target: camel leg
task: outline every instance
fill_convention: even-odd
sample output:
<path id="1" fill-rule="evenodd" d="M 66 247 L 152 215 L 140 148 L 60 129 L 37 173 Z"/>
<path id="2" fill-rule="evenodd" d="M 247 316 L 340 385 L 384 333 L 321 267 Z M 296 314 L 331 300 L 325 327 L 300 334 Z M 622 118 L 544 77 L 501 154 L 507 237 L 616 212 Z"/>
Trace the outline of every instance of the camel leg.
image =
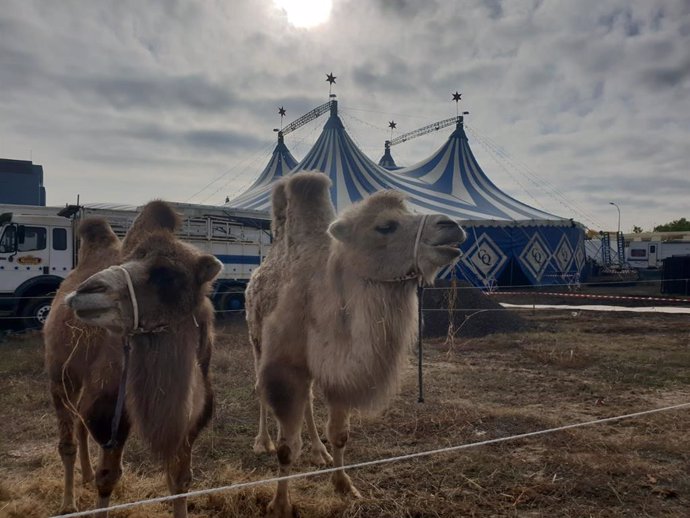
<path id="1" fill-rule="evenodd" d="M 328 432 L 328 438 L 332 445 L 333 449 L 333 453 L 334 467 L 340 467 L 344 466 L 344 451 L 349 435 L 349 409 L 338 405 L 331 405 L 329 409 Z M 337 492 L 343 495 L 361 499 L 361 494 L 353 485 L 348 475 L 341 469 L 333 473 L 332 478 L 332 482 Z"/>
<path id="2" fill-rule="evenodd" d="M 309 383 L 299 371 L 290 371 L 282 365 L 274 365 L 264 369 L 264 378 L 262 382 L 267 401 L 271 406 L 274 414 L 278 420 L 279 424 L 278 446 L 276 452 L 279 464 L 279 475 L 282 477 L 290 474 L 292 464 L 299 458 L 302 446 L 301 431 L 305 410 L 309 396 Z M 276 492 L 267 510 L 267 515 L 272 518 L 293 518 L 293 507 L 290 500 L 288 480 L 278 481 Z"/>
<path id="3" fill-rule="evenodd" d="M 267 409 L 260 396 L 259 399 L 259 410 L 260 414 L 258 432 L 255 438 L 253 450 L 256 454 L 267 453 L 274 453 L 276 449 L 268 431 L 267 422 Z M 252 345 L 252 349 L 254 360 L 255 372 L 257 380 L 255 387 L 255 393 L 259 393 L 258 379 L 259 375 L 259 364 L 261 356 L 261 348 L 258 341 L 252 337 L 250 332 L 250 341 Z"/>
<path id="4" fill-rule="evenodd" d="M 278 447 L 276 451 L 279 464 L 279 476 L 283 477 L 290 474 L 292 464 L 298 459 L 301 452 L 302 445 L 301 434 L 301 420 L 302 413 L 299 413 L 295 416 L 291 416 L 288 422 L 281 422 L 278 440 Z M 267 511 L 267 516 L 273 518 L 293 518 L 293 507 L 290 500 L 288 481 L 284 480 L 278 482 L 276 492 L 273 499 L 269 505 Z"/>
<path id="5" fill-rule="evenodd" d="M 310 439 L 311 445 L 310 459 L 311 463 L 318 466 L 322 466 L 331 463 L 333 459 L 327 450 L 320 438 L 318 432 L 315 422 L 313 411 L 313 393 L 311 385 L 305 412 L 305 416 L 307 427 L 307 431 Z"/>
<path id="6" fill-rule="evenodd" d="M 191 465 L 191 453 L 192 445 L 188 438 L 184 443 L 174 458 L 168 461 L 167 470 L 167 482 L 170 493 L 174 495 L 188 492 L 190 487 L 192 478 Z M 182 497 L 173 501 L 173 518 L 187 518 L 187 497 Z"/>
<path id="7" fill-rule="evenodd" d="M 98 495 L 97 508 L 104 508 L 109 506 L 111 493 L 122 475 L 122 465 L 121 461 L 124 448 L 124 441 L 120 441 L 116 447 L 109 449 L 101 448 L 99 460 L 99 464 L 96 471 L 95 479 Z M 105 511 L 94 514 L 98 518 L 106 518 L 108 513 Z"/>
<path id="8" fill-rule="evenodd" d="M 267 422 L 267 408 L 260 399 L 259 402 L 259 409 L 260 413 L 259 424 L 259 430 L 257 435 L 255 438 L 253 450 L 256 454 L 267 453 L 274 453 L 276 450 L 273 442 L 268 431 Z"/>
<path id="9" fill-rule="evenodd" d="M 85 485 L 90 484 L 94 479 L 94 473 L 92 467 L 89 453 L 88 438 L 88 432 L 83 422 L 80 419 L 77 424 L 77 435 L 79 448 L 79 453 L 82 475 L 82 483 Z"/>
<path id="10" fill-rule="evenodd" d="M 64 384 L 60 382 L 51 382 L 51 394 L 57 417 L 59 434 L 58 450 L 63 464 L 64 478 L 63 501 L 59 512 L 65 514 L 77 511 L 74 495 L 74 468 L 77 451 L 77 447 L 74 436 L 74 422 L 75 418 L 74 411 L 69 402 L 75 402 L 78 391 L 69 381 Z"/>

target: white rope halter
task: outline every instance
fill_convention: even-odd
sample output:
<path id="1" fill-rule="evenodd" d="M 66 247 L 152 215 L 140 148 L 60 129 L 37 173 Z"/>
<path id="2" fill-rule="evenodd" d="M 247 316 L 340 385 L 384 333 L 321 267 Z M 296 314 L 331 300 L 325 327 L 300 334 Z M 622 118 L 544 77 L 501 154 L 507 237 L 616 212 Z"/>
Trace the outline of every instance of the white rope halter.
<path id="1" fill-rule="evenodd" d="M 135 292 L 130 274 L 127 269 L 120 265 L 114 265 L 113 268 L 122 271 L 124 275 L 127 285 L 130 297 L 130 301 L 132 306 L 133 316 L 133 323 L 132 334 L 139 332 L 143 332 L 143 330 L 139 328 L 139 314 L 138 301 Z"/>
<path id="2" fill-rule="evenodd" d="M 129 334 L 132 335 L 137 334 L 154 333 L 158 333 L 166 330 L 168 326 L 164 325 L 148 330 L 147 330 L 139 326 L 139 307 L 132 280 L 129 271 L 121 265 L 114 265 L 112 268 L 123 272 L 127 285 L 133 312 L 133 327 Z M 193 313 L 192 317 L 194 324 L 198 329 L 199 325 L 195 315 Z"/>
<path id="3" fill-rule="evenodd" d="M 421 286 L 423 281 L 423 276 L 419 264 L 419 253 L 421 241 L 421 237 L 429 214 L 423 214 L 417 230 L 413 250 L 413 270 L 409 273 L 405 275 L 391 279 L 385 279 L 378 282 L 404 282 L 415 279 L 418 280 L 418 285 Z"/>

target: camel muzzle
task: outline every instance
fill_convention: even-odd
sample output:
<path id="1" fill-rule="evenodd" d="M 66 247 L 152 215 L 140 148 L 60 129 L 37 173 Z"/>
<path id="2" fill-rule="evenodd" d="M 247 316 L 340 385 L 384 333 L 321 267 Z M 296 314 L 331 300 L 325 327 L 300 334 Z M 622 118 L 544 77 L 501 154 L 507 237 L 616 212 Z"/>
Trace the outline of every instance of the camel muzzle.
<path id="1" fill-rule="evenodd" d="M 79 319 L 89 323 L 94 323 L 108 316 L 112 319 L 117 308 L 113 300 L 105 293 L 83 293 L 78 290 L 67 295 L 64 302 L 71 308 Z"/>

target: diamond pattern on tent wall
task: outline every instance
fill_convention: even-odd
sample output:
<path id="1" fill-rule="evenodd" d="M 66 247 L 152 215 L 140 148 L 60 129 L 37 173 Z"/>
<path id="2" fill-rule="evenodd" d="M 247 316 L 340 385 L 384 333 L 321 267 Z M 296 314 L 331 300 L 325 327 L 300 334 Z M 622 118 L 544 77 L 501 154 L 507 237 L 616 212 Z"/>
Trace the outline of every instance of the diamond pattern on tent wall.
<path id="1" fill-rule="evenodd" d="M 530 240 L 520 255 L 519 260 L 536 279 L 540 282 L 542 276 L 548 265 L 550 257 L 550 253 L 548 251 L 548 247 L 545 241 L 539 233 L 535 233 Z"/>
<path id="2" fill-rule="evenodd" d="M 572 248 L 565 235 L 563 235 L 559 244 L 556 248 L 554 255 L 555 262 L 557 263 L 560 272 L 567 272 L 570 266 L 573 259 L 573 252 Z"/>
<path id="3" fill-rule="evenodd" d="M 484 232 L 476 241 L 464 256 L 463 261 L 470 266 L 471 269 L 483 278 L 485 285 L 487 280 L 493 280 L 500 272 L 503 265 L 507 260 L 507 256 L 493 240 Z"/>
<path id="4" fill-rule="evenodd" d="M 583 244 L 582 239 L 578 240 L 577 248 L 575 252 L 575 261 L 576 267 L 578 272 L 582 272 L 583 267 L 586 259 L 585 257 L 585 253 Z"/>

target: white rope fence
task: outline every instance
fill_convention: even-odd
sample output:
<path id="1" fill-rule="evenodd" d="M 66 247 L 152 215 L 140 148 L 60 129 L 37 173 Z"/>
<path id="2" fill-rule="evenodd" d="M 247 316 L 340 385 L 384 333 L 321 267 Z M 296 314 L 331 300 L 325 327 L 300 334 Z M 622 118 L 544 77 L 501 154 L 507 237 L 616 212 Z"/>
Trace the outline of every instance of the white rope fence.
<path id="1" fill-rule="evenodd" d="M 543 435 L 556 432 L 639 417 L 665 411 L 678 410 L 690 407 L 690 402 L 622 415 L 566 425 L 547 429 L 471 443 L 391 457 L 347 465 L 341 468 L 328 468 L 293 474 L 281 477 L 276 477 L 187 492 L 182 494 L 158 497 L 114 505 L 103 509 L 96 509 L 60 515 L 62 518 L 69 517 L 91 516 L 95 511 L 111 511 L 128 509 L 139 506 L 166 502 L 185 497 L 195 497 L 236 490 L 245 489 L 286 480 L 303 479 L 335 472 L 342 469 L 350 470 L 372 466 L 404 461 L 483 446 Z M 58 518 L 57 515 L 50 518 Z"/>

